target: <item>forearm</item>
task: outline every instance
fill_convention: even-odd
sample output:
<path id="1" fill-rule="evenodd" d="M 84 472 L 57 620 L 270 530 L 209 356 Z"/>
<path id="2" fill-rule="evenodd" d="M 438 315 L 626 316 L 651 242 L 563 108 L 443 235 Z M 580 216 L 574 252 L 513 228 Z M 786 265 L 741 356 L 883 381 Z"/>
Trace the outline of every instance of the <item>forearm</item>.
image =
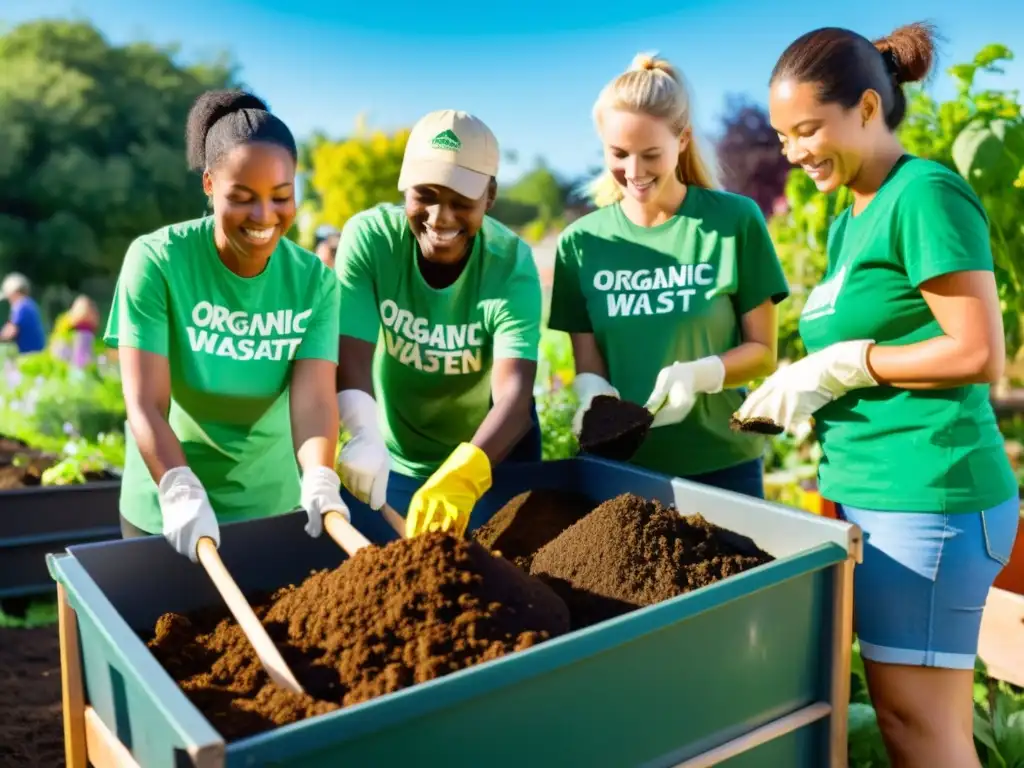
<path id="1" fill-rule="evenodd" d="M 531 428 L 530 410 L 531 398 L 529 390 L 522 392 L 509 393 L 496 401 L 470 441 L 487 455 L 492 467 L 502 461 Z"/>
<path id="2" fill-rule="evenodd" d="M 997 380 L 1001 374 L 1004 363 L 1002 354 L 995 353 L 985 345 L 977 345 L 971 348 L 951 336 L 945 335 L 909 345 L 895 346 L 882 346 L 875 344 L 870 347 L 867 354 L 868 369 L 878 383 L 904 389 L 944 389 L 977 383 L 987 383 Z"/>
<path id="3" fill-rule="evenodd" d="M 777 368 L 777 355 L 768 345 L 754 341 L 747 341 L 734 348 L 729 350 L 720 356 L 725 369 L 724 389 L 741 387 L 758 378 L 769 375 Z"/>
<path id="4" fill-rule="evenodd" d="M 339 431 L 338 405 L 335 398 L 300 397 L 294 393 L 291 399 L 291 425 L 297 461 L 303 470 L 318 466 L 334 467 Z"/>
<path id="5" fill-rule="evenodd" d="M 595 336 L 591 333 L 577 333 L 569 335 L 573 349 L 574 367 L 576 375 L 583 374 L 593 374 L 607 380 L 609 376 L 607 366 L 602 353 L 597 344 Z"/>
<path id="6" fill-rule="evenodd" d="M 149 405 L 126 403 L 128 424 L 141 456 L 154 481 L 158 484 L 169 469 L 188 465 L 180 442 L 170 426 L 165 413 L 154 405 Z"/>
<path id="7" fill-rule="evenodd" d="M 5 342 L 13 341 L 17 338 L 18 332 L 18 328 L 15 324 L 8 322 L 0 329 L 0 341 Z"/>
<path id="8" fill-rule="evenodd" d="M 365 392 L 372 397 L 374 393 L 372 375 L 375 345 L 351 337 L 341 336 L 339 340 L 339 362 L 336 373 L 336 392 L 342 392 L 346 390 L 357 390 Z"/>

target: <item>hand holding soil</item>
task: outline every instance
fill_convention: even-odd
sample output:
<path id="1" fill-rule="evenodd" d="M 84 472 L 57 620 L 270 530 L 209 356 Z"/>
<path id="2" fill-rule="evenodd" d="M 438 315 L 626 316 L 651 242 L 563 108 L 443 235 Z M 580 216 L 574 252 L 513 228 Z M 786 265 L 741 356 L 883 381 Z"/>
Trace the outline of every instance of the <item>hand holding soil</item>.
<path id="1" fill-rule="evenodd" d="M 583 417 L 579 441 L 581 451 L 612 460 L 629 461 L 646 438 L 654 419 L 654 414 L 646 408 L 631 402 L 607 395 L 599 395 L 594 397 Z"/>

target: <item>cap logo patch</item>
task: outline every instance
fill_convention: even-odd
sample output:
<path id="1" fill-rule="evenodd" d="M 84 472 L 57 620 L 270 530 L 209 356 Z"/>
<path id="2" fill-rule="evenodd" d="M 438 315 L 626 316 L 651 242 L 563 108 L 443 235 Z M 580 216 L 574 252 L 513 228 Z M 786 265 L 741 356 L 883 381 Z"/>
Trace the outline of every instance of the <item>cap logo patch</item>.
<path id="1" fill-rule="evenodd" d="M 459 138 L 450 128 L 438 134 L 431 140 L 431 148 L 442 150 L 456 151 L 461 150 L 462 144 Z"/>

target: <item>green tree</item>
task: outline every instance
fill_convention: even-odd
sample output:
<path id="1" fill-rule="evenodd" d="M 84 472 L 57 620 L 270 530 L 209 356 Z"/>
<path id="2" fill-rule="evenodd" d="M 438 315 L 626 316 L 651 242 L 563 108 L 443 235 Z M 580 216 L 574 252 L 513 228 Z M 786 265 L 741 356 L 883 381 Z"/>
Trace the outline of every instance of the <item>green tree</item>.
<path id="1" fill-rule="evenodd" d="M 138 235 L 175 221 L 201 216 L 206 203 L 197 177 L 186 169 L 183 127 L 193 100 L 206 89 L 236 86 L 235 67 L 225 58 L 184 67 L 175 61 L 177 50 L 138 43 L 113 47 L 90 23 L 46 20 L 22 24 L 0 36 L 0 207 L 0 273 L 17 268 L 39 285 L 58 284 L 80 287 L 88 278 L 115 276 L 130 241 Z"/>
<path id="2" fill-rule="evenodd" d="M 302 242 L 308 245 L 316 228 L 324 224 L 340 228 L 354 215 L 379 203 L 400 202 L 401 196 L 397 187 L 403 156 L 410 131 L 404 127 L 390 134 L 378 130 L 370 131 L 359 117 L 352 136 L 336 142 L 320 137 L 308 149 L 308 179 L 312 193 L 309 200 L 304 202 Z"/>
<path id="3" fill-rule="evenodd" d="M 539 240 L 549 231 L 564 226 L 564 216 L 566 200 L 569 190 L 568 186 L 550 170 L 543 158 L 537 158 L 533 168 L 507 188 L 500 188 L 492 215 L 507 225 L 521 232 L 530 240 Z"/>

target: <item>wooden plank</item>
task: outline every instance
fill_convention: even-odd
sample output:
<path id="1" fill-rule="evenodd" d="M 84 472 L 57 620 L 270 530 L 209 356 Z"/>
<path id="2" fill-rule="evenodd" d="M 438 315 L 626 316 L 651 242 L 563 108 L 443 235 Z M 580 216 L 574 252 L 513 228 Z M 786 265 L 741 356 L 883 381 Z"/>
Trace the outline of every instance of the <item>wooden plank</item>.
<path id="1" fill-rule="evenodd" d="M 670 768 L 709 768 L 741 754 L 828 716 L 832 711 L 831 705 L 823 702 L 818 702 L 769 723 L 722 745 L 673 766 Z"/>
<path id="2" fill-rule="evenodd" d="M 87 707 L 84 716 L 86 741 L 88 749 L 89 761 L 97 768 L 139 768 L 138 764 L 125 746 L 106 726 L 92 707 Z"/>
<path id="3" fill-rule="evenodd" d="M 84 713 L 85 707 L 84 684 L 78 639 L 77 620 L 75 613 L 68 600 L 63 584 L 57 583 L 58 601 L 58 628 L 60 644 L 61 677 L 62 685 L 62 705 L 66 768 L 86 768 L 88 762 L 86 728 Z"/>
<path id="4" fill-rule="evenodd" d="M 833 768 L 848 768 L 848 712 L 850 692 L 853 621 L 853 594 L 854 560 L 848 559 L 834 568 L 833 601 L 833 632 L 831 698 L 832 711 L 829 730 L 829 765 Z"/>
<path id="5" fill-rule="evenodd" d="M 993 587 L 989 592 L 982 620 L 978 654 L 987 666 L 991 677 L 1024 687 L 1024 596 Z"/>

